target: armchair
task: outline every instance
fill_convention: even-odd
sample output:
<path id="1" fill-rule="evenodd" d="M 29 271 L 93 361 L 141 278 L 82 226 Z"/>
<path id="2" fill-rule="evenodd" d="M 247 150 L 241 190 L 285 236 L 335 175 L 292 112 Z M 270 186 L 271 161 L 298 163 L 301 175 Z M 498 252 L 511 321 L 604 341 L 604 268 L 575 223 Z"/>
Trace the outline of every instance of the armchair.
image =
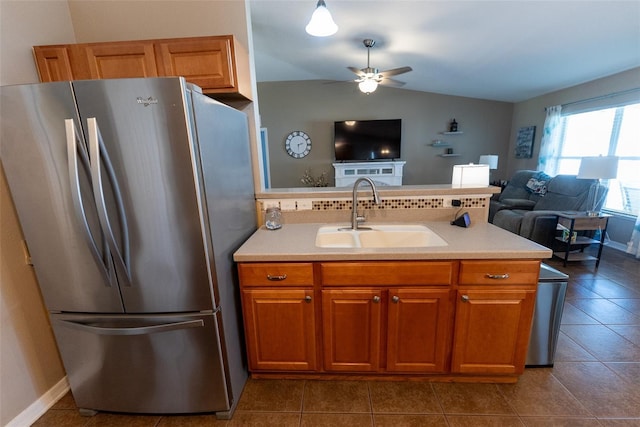
<path id="1" fill-rule="evenodd" d="M 532 191 L 527 185 L 532 178 L 539 179 L 541 175 L 545 175 L 541 172 L 532 170 L 521 170 L 516 172 L 501 193 L 490 200 L 488 221 L 492 223 L 497 212 L 504 209 L 515 209 L 532 210 L 536 203 L 540 199 L 540 195 Z"/>
<path id="2" fill-rule="evenodd" d="M 556 233 L 557 221 L 556 213 L 560 211 L 586 211 L 590 186 L 597 180 L 583 179 L 578 179 L 573 175 L 558 175 L 548 182 L 546 195 L 540 196 L 531 210 L 519 209 L 508 210 L 504 209 L 497 211 L 492 224 L 548 247 L 552 248 Z"/>

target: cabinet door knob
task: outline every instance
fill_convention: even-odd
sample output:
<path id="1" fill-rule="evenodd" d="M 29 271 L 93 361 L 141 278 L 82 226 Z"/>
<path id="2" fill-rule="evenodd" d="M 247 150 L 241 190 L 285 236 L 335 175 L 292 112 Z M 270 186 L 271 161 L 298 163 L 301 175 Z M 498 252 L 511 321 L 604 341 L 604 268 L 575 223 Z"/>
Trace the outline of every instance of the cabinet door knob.
<path id="1" fill-rule="evenodd" d="M 486 274 L 486 277 L 492 279 L 507 279 L 509 278 L 509 274 L 507 273 L 503 274 Z"/>
<path id="2" fill-rule="evenodd" d="M 400 298 L 399 297 L 394 295 L 392 298 L 392 302 L 394 303 L 398 303 L 400 300 Z"/>
<path id="3" fill-rule="evenodd" d="M 380 298 L 380 297 L 376 295 L 376 296 L 373 297 L 373 302 L 375 303 L 379 303 L 381 299 Z"/>
<path id="4" fill-rule="evenodd" d="M 306 296 L 305 296 L 304 300 L 306 301 L 304 302 L 311 303 L 312 299 L 312 297 L 308 295 Z"/>
<path id="5" fill-rule="evenodd" d="M 469 296 L 467 295 L 463 295 L 462 294 L 461 299 L 464 302 L 468 302 L 469 300 Z"/>
<path id="6" fill-rule="evenodd" d="M 286 274 L 280 275 L 273 275 L 267 274 L 267 279 L 270 281 L 282 281 L 286 279 L 287 277 L 287 275 Z"/>

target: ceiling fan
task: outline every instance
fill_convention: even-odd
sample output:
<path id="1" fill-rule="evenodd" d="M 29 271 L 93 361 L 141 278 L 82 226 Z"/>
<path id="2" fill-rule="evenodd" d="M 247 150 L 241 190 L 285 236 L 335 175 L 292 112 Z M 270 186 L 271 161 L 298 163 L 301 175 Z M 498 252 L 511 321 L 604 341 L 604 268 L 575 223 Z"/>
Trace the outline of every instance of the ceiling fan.
<path id="1" fill-rule="evenodd" d="M 346 67 L 358 76 L 355 82 L 359 83 L 359 89 L 364 93 L 369 94 L 377 89 L 378 84 L 383 84 L 398 87 L 402 86 L 406 83 L 389 78 L 390 77 L 412 71 L 412 67 L 406 66 L 392 69 L 384 71 L 380 71 L 376 68 L 372 68 L 370 65 L 370 50 L 375 45 L 375 41 L 372 39 L 364 39 L 363 43 L 367 50 L 367 67 L 365 68 L 359 69 L 355 67 Z"/>

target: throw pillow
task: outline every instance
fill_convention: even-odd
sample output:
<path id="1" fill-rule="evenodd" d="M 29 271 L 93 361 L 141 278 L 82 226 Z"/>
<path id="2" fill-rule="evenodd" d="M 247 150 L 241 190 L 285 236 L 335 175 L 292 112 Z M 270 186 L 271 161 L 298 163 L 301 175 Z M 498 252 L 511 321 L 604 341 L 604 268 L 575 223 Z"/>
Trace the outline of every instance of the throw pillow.
<path id="1" fill-rule="evenodd" d="M 534 178 L 530 178 L 526 185 L 528 191 L 534 194 L 540 195 L 541 196 L 545 195 L 547 191 L 547 186 L 546 188 L 547 181 L 545 180 L 541 180 Z"/>

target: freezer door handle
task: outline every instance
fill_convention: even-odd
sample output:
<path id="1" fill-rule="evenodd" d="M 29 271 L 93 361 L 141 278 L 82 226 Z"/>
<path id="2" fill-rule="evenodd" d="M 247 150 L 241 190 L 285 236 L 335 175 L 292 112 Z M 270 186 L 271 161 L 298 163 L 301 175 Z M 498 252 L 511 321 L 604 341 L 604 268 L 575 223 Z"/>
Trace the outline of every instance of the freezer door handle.
<path id="1" fill-rule="evenodd" d="M 109 157 L 104 145 L 98 126 L 96 118 L 87 118 L 90 161 L 93 191 L 100 223 L 107 238 L 113 257 L 119 281 L 126 286 L 131 286 L 129 243 L 129 236 L 127 220 L 124 210 L 124 205 L 120 189 Z M 105 199 L 101 165 L 104 165 L 107 176 L 111 184 L 122 231 L 121 235 L 122 243 L 122 251 L 118 247 L 108 215 Z"/>
<path id="2" fill-rule="evenodd" d="M 109 249 L 105 243 L 102 257 L 89 227 L 80 188 L 79 160 L 88 171 L 89 167 L 89 160 L 85 145 L 79 140 L 77 130 L 73 119 L 65 119 L 65 125 L 68 166 L 70 181 L 70 186 L 73 203 L 77 218 L 79 219 L 84 229 L 83 234 L 88 245 L 91 253 L 99 266 L 99 270 L 104 279 L 104 283 L 109 287 L 115 285 L 115 278 L 110 268 L 111 258 Z"/>
<path id="3" fill-rule="evenodd" d="M 204 327 L 204 322 L 201 318 L 195 320 L 191 320 L 136 327 L 105 327 L 67 320 L 60 320 L 59 323 L 68 328 L 90 333 L 99 335 L 120 336 L 149 335 L 148 334 L 167 332 L 191 328 Z"/>

